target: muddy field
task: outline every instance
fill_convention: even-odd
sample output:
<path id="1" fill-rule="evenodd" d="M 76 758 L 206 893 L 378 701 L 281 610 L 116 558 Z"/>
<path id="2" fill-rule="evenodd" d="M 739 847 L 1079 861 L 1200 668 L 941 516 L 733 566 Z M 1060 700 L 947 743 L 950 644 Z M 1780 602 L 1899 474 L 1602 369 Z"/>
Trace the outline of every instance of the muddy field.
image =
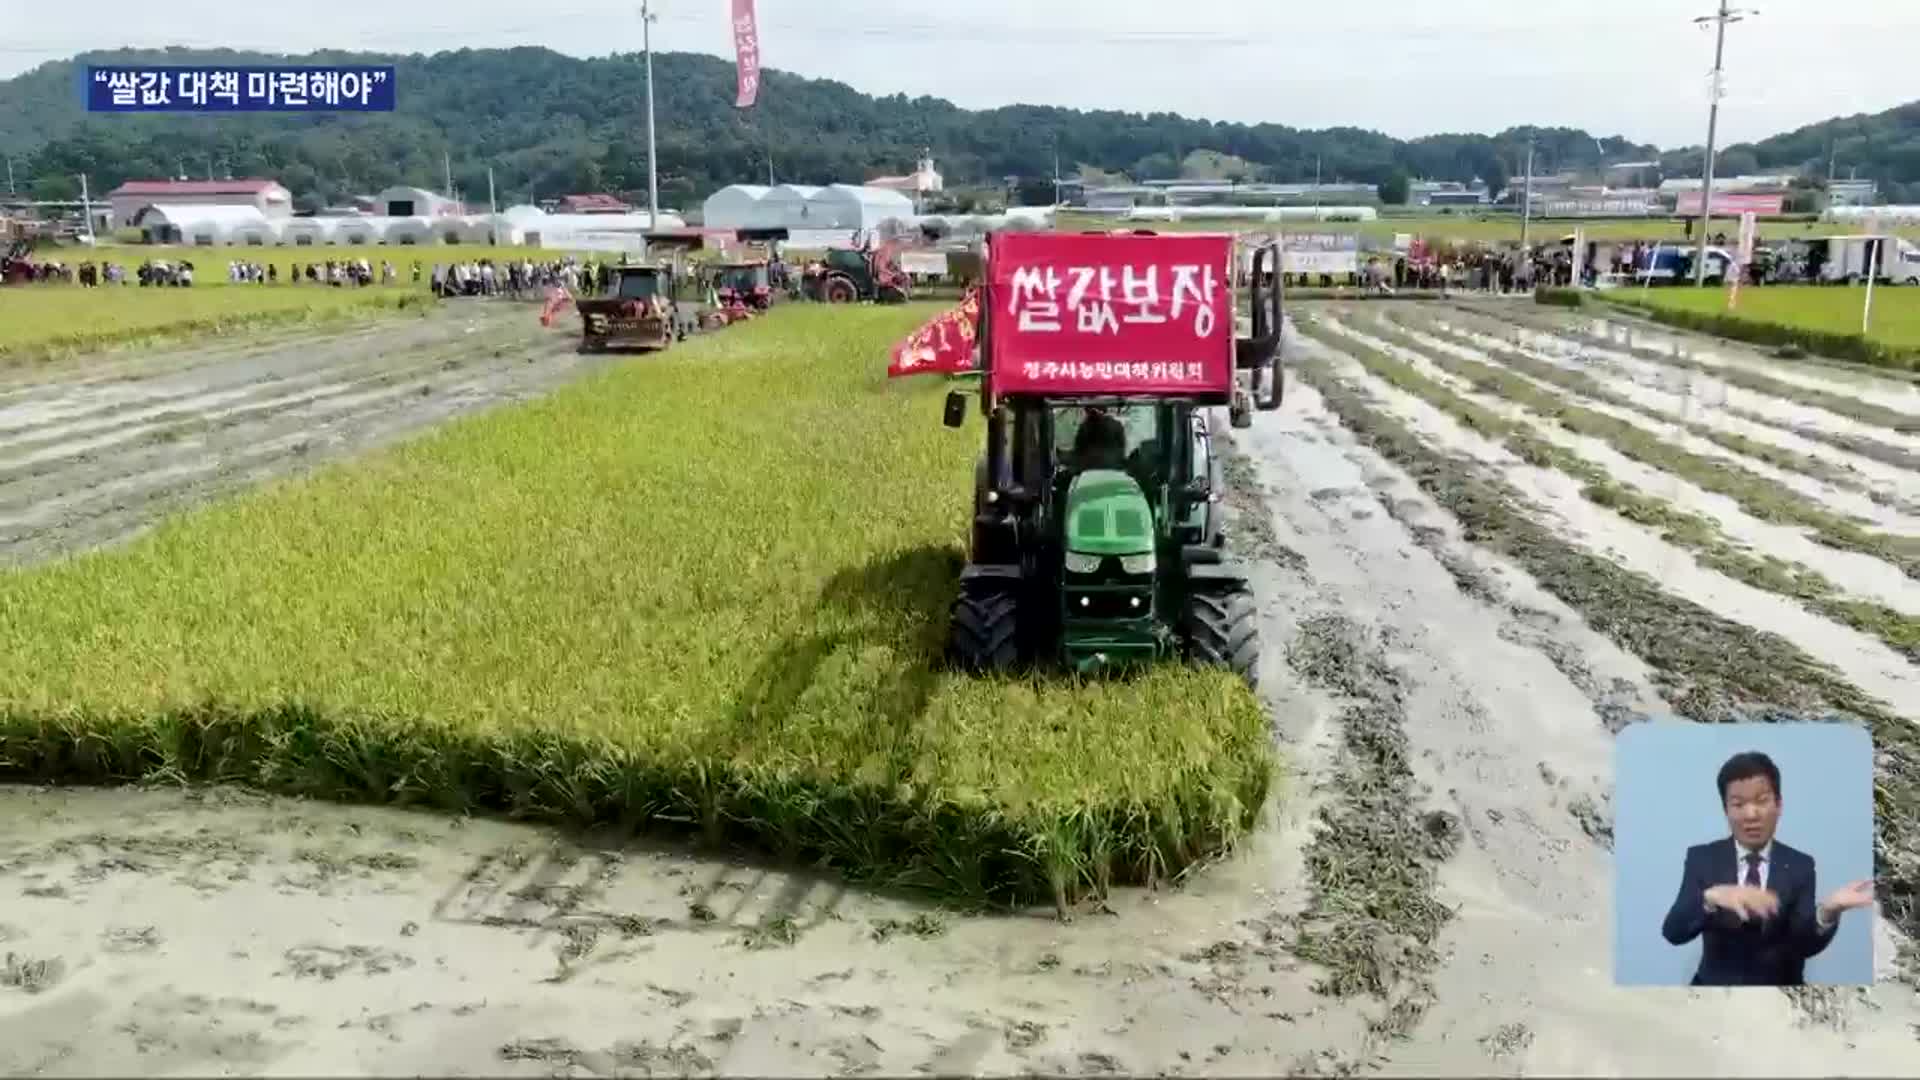
<path id="1" fill-rule="evenodd" d="M 1781 364 L 1740 348 L 1514 306 L 1336 305 L 1300 313 L 1287 405 L 1234 437 L 1234 544 L 1254 560 L 1265 620 L 1264 691 L 1293 774 L 1252 848 L 1165 892 L 1125 891 L 1078 917 L 961 915 L 752 862 L 496 822 L 212 792 L 0 790 L 0 1071 L 56 1075 L 207 1072 L 549 1075 L 868 1074 L 1910 1075 L 1920 1050 L 1920 1006 L 1904 946 L 1914 929 L 1920 777 L 1908 727 L 1920 710 L 1920 675 L 1902 636 L 1920 605 L 1906 559 L 1919 503 L 1910 385 Z M 1723 719 L 1737 706 L 1781 718 L 1847 709 L 1867 718 L 1882 746 L 1882 895 L 1872 991 L 1622 991 L 1611 986 L 1610 767 L 1613 734 L 1647 719 Z M 162 508 L 424 427 L 448 413 L 537 391 L 584 365 L 518 311 L 410 323 L 400 336 L 315 337 L 76 369 L 0 388 L 0 541 L 16 563 L 128 534 Z M 1548 392 L 1585 411 L 1542 414 Z M 1549 368 L 1593 379 L 1571 390 Z"/>

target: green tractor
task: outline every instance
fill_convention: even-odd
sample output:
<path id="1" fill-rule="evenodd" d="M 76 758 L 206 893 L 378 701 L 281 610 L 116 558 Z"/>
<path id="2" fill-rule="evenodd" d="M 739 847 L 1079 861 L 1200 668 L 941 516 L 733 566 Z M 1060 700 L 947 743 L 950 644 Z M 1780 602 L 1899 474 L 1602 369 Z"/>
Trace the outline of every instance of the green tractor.
<path id="1" fill-rule="evenodd" d="M 1236 334 L 1230 278 L 1221 304 L 1227 326 L 1214 334 L 1220 350 L 1206 377 L 1181 388 L 1121 380 L 1094 387 L 1035 383 L 1017 376 L 1041 367 L 1030 344 L 996 336 L 996 321 L 1012 321 L 1005 304 L 1010 283 L 997 237 L 989 258 L 990 282 L 979 328 L 981 391 L 987 445 L 977 467 L 971 549 L 951 613 L 948 653 L 957 666 L 976 672 L 1002 672 L 1027 664 L 1058 663 L 1083 674 L 1179 656 L 1197 664 L 1226 667 L 1256 686 L 1260 651 L 1256 605 L 1244 570 L 1226 555 L 1221 517 L 1222 467 L 1210 410 L 1227 406 L 1234 427 L 1250 426 L 1253 412 L 1278 409 L 1283 389 L 1276 364 L 1283 328 L 1276 245 L 1254 251 L 1248 287 L 1249 335 Z M 1118 368 L 1138 374 L 1153 345 L 1116 336 L 1099 341 Z M 964 425 L 969 394 L 955 391 L 946 400 L 946 426 Z M 1114 248 L 1105 253 L 1114 268 L 1134 269 L 1141 248 Z"/>

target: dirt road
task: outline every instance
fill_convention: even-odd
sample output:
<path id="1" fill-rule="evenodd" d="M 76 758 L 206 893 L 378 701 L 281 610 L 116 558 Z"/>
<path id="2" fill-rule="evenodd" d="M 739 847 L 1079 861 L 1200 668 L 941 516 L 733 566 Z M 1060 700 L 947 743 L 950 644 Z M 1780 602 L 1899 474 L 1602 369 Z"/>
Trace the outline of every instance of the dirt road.
<path id="1" fill-rule="evenodd" d="M 1078 918 L 960 916 L 752 862 L 503 823 L 212 792 L 0 790 L 0 1071 L 54 1075 L 141 1073 L 620 1075 L 1100 1074 L 1911 1075 L 1920 1002 L 1896 962 L 1901 912 L 1883 913 L 1875 955 L 1887 981 L 1869 991 L 1705 992 L 1614 989 L 1611 982 L 1611 739 L 1624 727 L 1707 702 L 1738 678 L 1762 689 L 1768 657 L 1720 657 L 1724 671 L 1690 668 L 1674 642 L 1761 626 L 1864 683 L 1901 717 L 1916 714 L 1914 666 L 1864 630 L 1840 624 L 1587 501 L 1563 472 L 1527 462 L 1349 355 L 1398 331 L 1358 305 L 1305 316 L 1286 407 L 1233 436 L 1234 544 L 1255 560 L 1267 645 L 1264 689 L 1294 775 L 1252 848 L 1166 892 L 1126 891 Z M 1719 520 L 1745 544 L 1787 543 L 1674 479 L 1658 493 Z M 73 423 L 71 399 L 0 399 L 0 425 Z M 1462 396 L 1485 397 L 1435 360 L 1433 351 L 1393 353 Z M 1411 317 L 1438 334 L 1468 313 L 1413 304 Z M 422 328 L 421 354 L 457 348 L 459 328 Z M 1893 884 L 1905 885 L 1912 852 L 1883 837 Z M 1635 655 L 1616 644 L 1623 619 L 1656 644 Z M 1565 452 L 1609 461 L 1603 441 L 1567 438 Z M 1578 610 L 1557 597 L 1592 595 L 1621 611 Z M 67 464 L 98 431 L 61 435 Z M 1881 582 L 1861 563 L 1832 587 Z M 502 380 L 528 366 L 515 355 L 488 369 Z M 219 392 L 181 372 L 179 395 Z M 1509 408 L 1503 415 L 1547 433 L 1545 420 Z M 265 386 L 249 402 L 305 392 Z"/>
<path id="2" fill-rule="evenodd" d="M 116 354 L 0 373 L 0 564 L 19 565 L 129 537 L 164 515 L 230 491 L 393 441 L 461 413 L 528 397 L 611 360 L 574 354 L 571 337 L 542 329 L 526 305 L 476 304 L 445 308 L 417 320 L 386 320 L 343 333 L 299 332 L 128 356 Z"/>

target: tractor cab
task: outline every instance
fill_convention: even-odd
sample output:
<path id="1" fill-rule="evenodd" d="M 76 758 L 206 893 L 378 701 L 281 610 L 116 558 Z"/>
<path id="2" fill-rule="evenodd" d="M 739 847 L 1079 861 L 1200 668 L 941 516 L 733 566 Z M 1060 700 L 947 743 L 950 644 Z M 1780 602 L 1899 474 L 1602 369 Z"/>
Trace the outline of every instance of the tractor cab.
<path id="1" fill-rule="evenodd" d="M 712 280 L 715 294 L 720 305 L 726 308 L 740 307 L 760 311 L 766 310 L 772 302 L 771 280 L 767 263 L 759 261 L 718 264 L 712 270 Z"/>
<path id="2" fill-rule="evenodd" d="M 888 242 L 875 249 L 832 248 L 826 251 L 822 260 L 806 268 L 802 284 L 803 292 L 811 299 L 831 303 L 850 303 L 869 301 L 886 304 L 901 303 L 911 299 L 911 281 L 900 267 L 897 244 Z"/>
<path id="3" fill-rule="evenodd" d="M 1248 280 L 1249 335 L 1237 337 L 1230 236 L 1104 236 L 1010 233 L 993 237 L 979 329 L 981 407 L 986 419 L 986 448 L 977 464 L 971 548 L 950 622 L 950 654 L 965 669 L 994 671 L 1050 660 L 1083 672 L 1176 656 L 1232 670 L 1251 684 L 1258 680 L 1257 616 L 1245 573 L 1225 552 L 1220 502 L 1224 489 L 1211 412 L 1225 407 L 1238 428 L 1280 405 L 1281 298 L 1276 284 L 1277 246 L 1257 249 Z M 963 426 L 970 396 L 956 391 L 947 398 L 946 423 Z"/>
<path id="4" fill-rule="evenodd" d="M 676 276 L 672 268 L 656 264 L 622 262 L 609 268 L 607 288 L 598 295 L 576 299 L 575 306 L 582 318 L 582 351 L 595 352 L 610 348 L 630 347 L 645 350 L 665 349 L 686 335 L 675 294 Z"/>

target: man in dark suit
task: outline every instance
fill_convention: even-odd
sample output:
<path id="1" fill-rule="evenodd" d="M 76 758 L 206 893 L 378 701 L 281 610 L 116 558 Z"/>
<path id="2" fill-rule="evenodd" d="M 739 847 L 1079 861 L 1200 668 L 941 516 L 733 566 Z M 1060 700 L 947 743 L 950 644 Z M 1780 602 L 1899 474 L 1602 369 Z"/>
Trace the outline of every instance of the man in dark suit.
<path id="1" fill-rule="evenodd" d="M 1872 880 L 1854 882 L 1817 901 L 1815 859 L 1774 839 L 1782 808 L 1780 771 L 1767 755 L 1757 752 L 1736 753 L 1721 767 L 1716 780 L 1731 835 L 1687 850 L 1679 892 L 1663 924 L 1663 936 L 1676 947 L 1703 937 L 1701 960 L 1691 984 L 1698 986 L 1781 986 L 1803 984 L 1805 961 L 1823 951 L 1832 941 L 1841 913 L 1872 905 Z"/>

